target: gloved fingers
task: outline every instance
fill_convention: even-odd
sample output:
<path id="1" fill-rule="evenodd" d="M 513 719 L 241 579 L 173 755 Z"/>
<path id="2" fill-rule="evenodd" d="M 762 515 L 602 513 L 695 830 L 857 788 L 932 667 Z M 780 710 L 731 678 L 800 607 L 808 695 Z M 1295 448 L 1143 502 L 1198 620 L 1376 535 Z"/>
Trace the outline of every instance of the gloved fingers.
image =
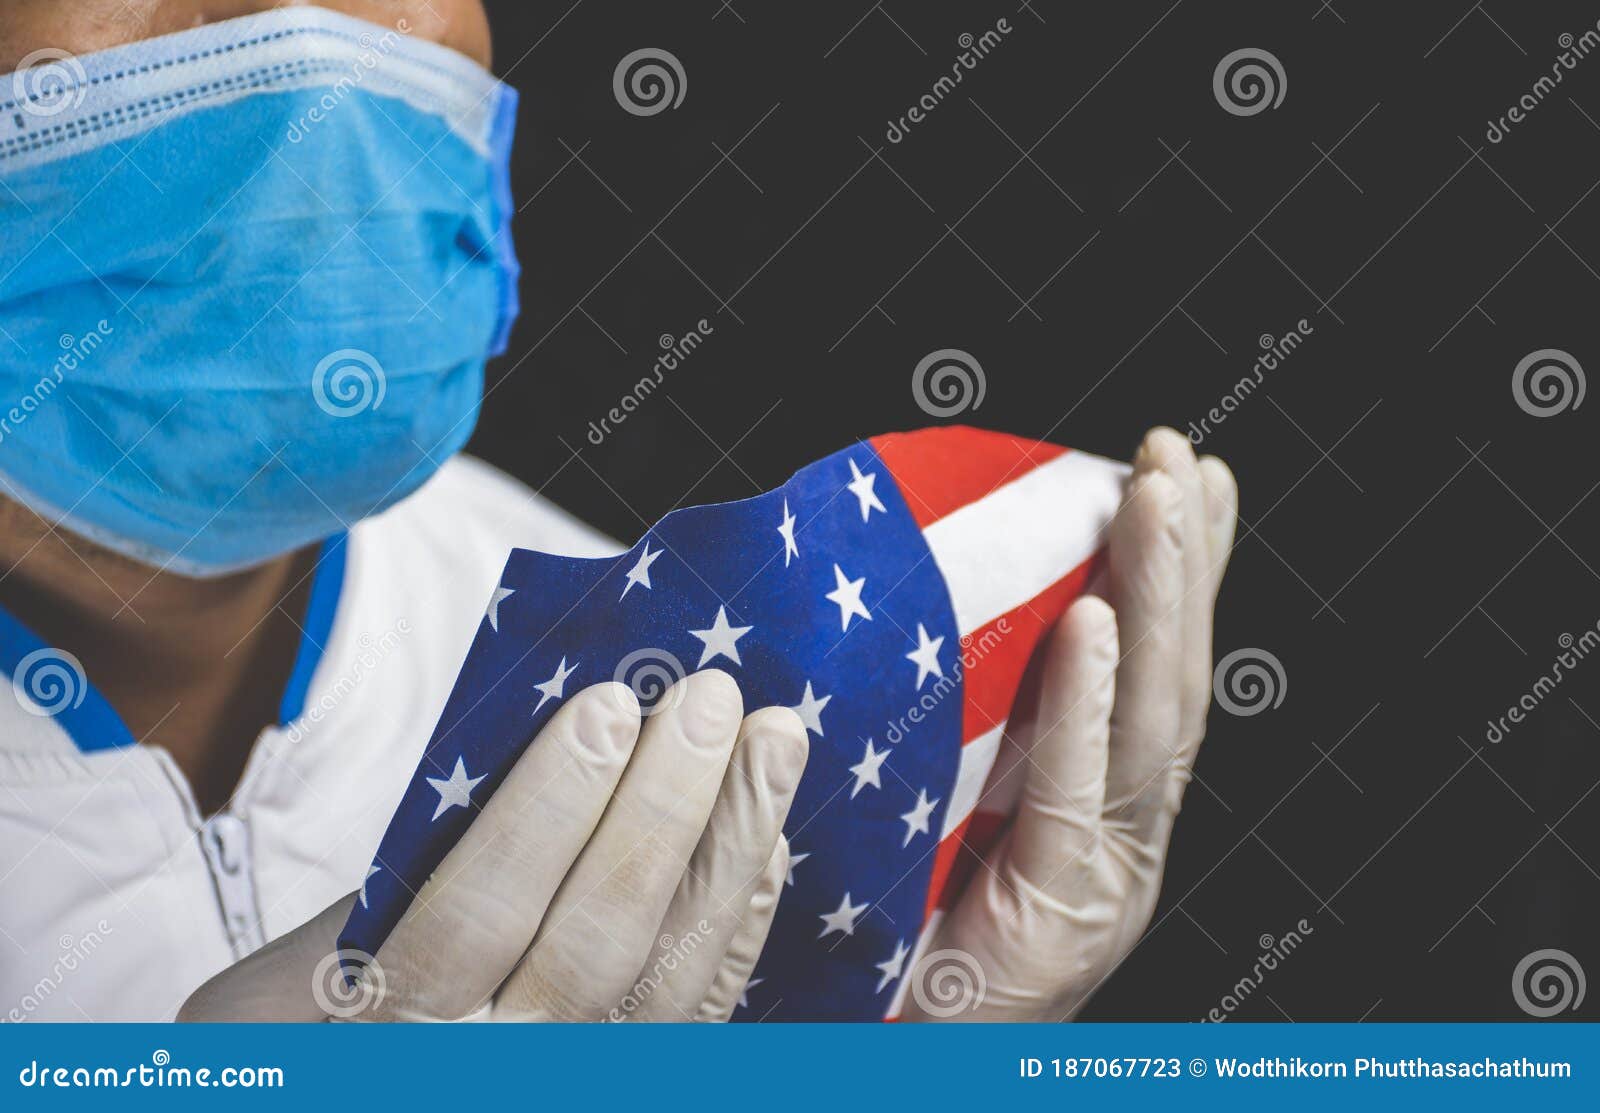
<path id="1" fill-rule="evenodd" d="M 460 1020 L 483 1008 L 529 947 L 555 895 L 601 819 L 639 738 L 639 703 L 626 685 L 607 682 L 578 692 L 553 715 L 415 897 L 375 958 L 384 984 L 383 1000 L 358 1020 Z"/>
<path id="2" fill-rule="evenodd" d="M 1193 448 L 1185 436 L 1169 428 L 1158 428 L 1148 433 L 1139 454 L 1171 479 L 1180 490 L 1183 543 L 1184 586 L 1180 606 L 1182 616 L 1183 646 L 1180 664 L 1180 717 L 1179 734 L 1188 756 L 1203 736 L 1206 715 L 1211 701 L 1211 677 L 1213 602 L 1212 560 L 1202 478 Z"/>
<path id="3" fill-rule="evenodd" d="M 329 1004 L 340 1009 L 351 1004 L 336 951 L 338 936 L 358 895 L 353 892 L 337 900 L 316 917 L 212 977 L 189 996 L 176 1017 L 181 1022 L 274 1022 L 305 1023 L 327 1020 Z"/>
<path id="4" fill-rule="evenodd" d="M 1112 714 L 1105 816 L 1119 826 L 1142 832 L 1152 829 L 1166 795 L 1166 771 L 1183 755 L 1179 732 L 1181 705 L 1180 683 L 1184 637 L 1182 603 L 1186 580 L 1183 550 L 1184 511 L 1180 489 L 1166 474 L 1147 468 L 1135 472 L 1124 503 L 1110 527 L 1109 587 L 1122 653 L 1115 681 L 1116 698 Z"/>
<path id="5" fill-rule="evenodd" d="M 631 1020 L 692 1021 L 710 988 L 727 949 L 738 930 L 772 856 L 806 762 L 808 742 L 804 723 L 789 707 L 767 707 L 746 716 L 709 820 L 659 929 L 657 944 L 620 1009 Z"/>
<path id="6" fill-rule="evenodd" d="M 1102 599 L 1085 596 L 1074 603 L 1052 633 L 1043 658 L 1044 674 L 1035 742 L 1025 762 L 1022 794 L 1010 840 L 1008 863 L 1021 876 L 1052 899 L 1067 902 L 1076 876 L 1069 866 L 1093 850 L 1099 833 L 1106 788 L 1110 718 L 1113 706 L 1118 653 L 1117 617 Z"/>
<path id="7" fill-rule="evenodd" d="M 707 823 L 721 786 L 742 717 L 742 699 L 736 683 L 724 671 L 708 670 L 691 675 L 670 688 L 645 722 L 632 758 L 605 813 L 553 901 L 528 953 L 522 958 L 496 997 L 496 1016 L 508 1019 L 600 1020 L 609 1017 L 629 991 L 657 942 L 657 931 Z"/>
<path id="8" fill-rule="evenodd" d="M 770 931 L 789 870 L 790 855 L 787 841 L 781 834 L 756 884 L 748 905 L 696 1014 L 696 1020 L 704 1022 L 726 1022 L 740 1003 Z"/>
<path id="9" fill-rule="evenodd" d="M 1199 461 L 1199 471 L 1206 516 L 1210 574 L 1209 593 L 1213 606 L 1231 555 L 1237 523 L 1238 499 L 1237 483 L 1230 469 L 1218 457 L 1206 456 Z"/>
<path id="10" fill-rule="evenodd" d="M 1119 702 L 1117 618 L 1103 599 L 1087 596 L 1072 604 L 1038 657 L 1042 673 L 1033 746 L 1022 756 L 1020 805 L 1006 839 L 987 856 L 991 866 L 975 875 L 916 964 L 905 966 L 902 1021 L 1025 1019 L 1042 1015 L 1060 985 L 1081 982 L 1088 959 L 1086 944 L 1102 927 L 1112 904 L 1098 896 L 1105 859 L 1100 847 L 1111 710 Z"/>

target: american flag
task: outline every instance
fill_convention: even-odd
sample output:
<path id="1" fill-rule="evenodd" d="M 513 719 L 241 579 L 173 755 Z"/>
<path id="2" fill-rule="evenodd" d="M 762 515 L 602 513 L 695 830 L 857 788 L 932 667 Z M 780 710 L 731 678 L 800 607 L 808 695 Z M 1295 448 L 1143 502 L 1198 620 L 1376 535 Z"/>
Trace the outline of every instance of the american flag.
<path id="1" fill-rule="evenodd" d="M 1000 783 L 984 792 L 1027 661 L 1039 638 L 1094 576 L 1128 470 L 1121 464 L 1047 444 L 964 426 L 873 437 L 806 467 L 779 489 L 745 501 L 675 510 L 621 557 L 579 560 L 514 549 L 438 724 L 383 840 L 340 945 L 375 955 L 417 892 L 563 699 L 596 682 L 633 682 L 647 709 L 663 678 L 713 666 L 728 671 L 741 686 L 747 710 L 776 703 L 794 707 L 810 731 L 810 757 L 786 825 L 793 863 L 769 938 L 734 1019 L 880 1020 L 898 1017 L 917 958 L 980 853 L 995 841 L 1016 798 Z"/>

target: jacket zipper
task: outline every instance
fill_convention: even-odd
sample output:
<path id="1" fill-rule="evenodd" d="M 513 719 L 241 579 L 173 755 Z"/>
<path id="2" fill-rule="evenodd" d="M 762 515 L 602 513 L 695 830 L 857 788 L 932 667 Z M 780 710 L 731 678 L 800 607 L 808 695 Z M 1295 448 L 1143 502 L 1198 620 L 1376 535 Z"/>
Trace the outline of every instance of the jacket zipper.
<path id="1" fill-rule="evenodd" d="M 226 931 L 236 960 L 242 959 L 265 944 L 256 892 L 250 829 L 244 821 L 230 812 L 219 812 L 204 822 L 199 831 L 201 847 L 212 877 Z"/>

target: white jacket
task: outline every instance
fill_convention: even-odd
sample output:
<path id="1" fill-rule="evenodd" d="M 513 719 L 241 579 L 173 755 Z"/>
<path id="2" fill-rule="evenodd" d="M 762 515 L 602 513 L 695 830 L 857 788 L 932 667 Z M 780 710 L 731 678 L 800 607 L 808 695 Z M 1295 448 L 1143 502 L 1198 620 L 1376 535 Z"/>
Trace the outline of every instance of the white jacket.
<path id="1" fill-rule="evenodd" d="M 205 819 L 175 761 L 158 746 L 130 745 L 126 729 L 92 687 L 78 707 L 49 717 L 13 684 L 0 687 L 0 1022 L 39 1019 L 114 1021 L 170 1020 L 192 990 L 218 971 L 358 888 L 438 716 L 513 545 L 585 557 L 615 553 L 621 548 L 482 462 L 462 457 L 452 460 L 416 495 L 351 530 L 342 554 L 319 566 L 296 675 L 285 698 L 284 723 L 261 732 L 228 810 Z M 0 614 L 0 672 L 9 675 L 32 647 L 16 622 Z"/>

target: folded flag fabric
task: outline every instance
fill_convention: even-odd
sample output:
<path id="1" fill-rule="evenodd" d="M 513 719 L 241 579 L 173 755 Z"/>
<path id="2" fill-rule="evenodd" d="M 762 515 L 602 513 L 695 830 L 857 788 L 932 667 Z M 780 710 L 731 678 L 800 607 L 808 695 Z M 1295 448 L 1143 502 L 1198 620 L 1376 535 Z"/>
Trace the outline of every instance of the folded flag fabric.
<path id="1" fill-rule="evenodd" d="M 621 557 L 579 560 L 514 549 L 438 724 L 381 844 L 340 946 L 376 955 L 407 905 L 561 702 L 590 684 L 615 679 L 632 684 L 647 710 L 672 679 L 701 668 L 722 668 L 738 680 L 748 709 L 774 704 L 794 707 L 810 731 L 810 758 L 786 824 L 793 866 L 766 946 L 735 1020 L 884 1020 L 898 1016 L 920 948 L 960 886 L 962 847 L 980 854 L 995 839 L 1013 802 L 999 784 L 984 792 L 1026 663 L 1039 639 L 1094 575 L 1128 470 L 1123 464 L 1039 442 L 959 426 L 873 437 L 804 468 L 781 488 L 745 501 L 675 510 Z"/>

